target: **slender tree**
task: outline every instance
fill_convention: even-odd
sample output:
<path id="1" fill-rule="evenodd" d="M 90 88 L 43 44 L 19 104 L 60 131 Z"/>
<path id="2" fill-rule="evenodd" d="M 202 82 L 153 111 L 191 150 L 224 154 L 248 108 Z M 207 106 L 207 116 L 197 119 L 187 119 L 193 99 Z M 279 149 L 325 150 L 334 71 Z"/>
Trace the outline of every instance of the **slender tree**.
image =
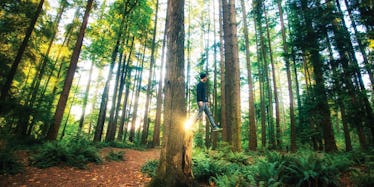
<path id="1" fill-rule="evenodd" d="M 20 64 L 23 55 L 26 49 L 27 45 L 35 27 L 37 21 L 42 11 L 43 3 L 44 5 L 44 0 L 40 0 L 34 16 L 31 21 L 29 27 L 27 28 L 25 36 L 21 44 L 14 61 L 11 66 L 10 72 L 8 74 L 6 78 L 5 84 L 3 85 L 1 90 L 0 101 L 3 102 L 7 99 L 9 92 L 19 64 Z M 0 113 L 2 113 L 2 107 L 0 107 Z"/>
<path id="2" fill-rule="evenodd" d="M 246 55 L 247 74 L 249 90 L 249 145 L 248 145 L 250 150 L 254 150 L 253 151 L 257 149 L 257 143 L 256 124 L 255 111 L 254 98 L 253 85 L 251 67 L 249 44 L 248 28 L 247 19 L 247 13 L 245 5 L 244 0 L 241 0 L 243 23 L 243 29 L 245 41 Z"/>
<path id="3" fill-rule="evenodd" d="M 93 4 L 93 0 L 88 0 L 82 23 L 76 44 L 71 58 L 67 74 L 64 85 L 56 110 L 54 117 L 54 121 L 48 133 L 47 138 L 49 140 L 56 140 L 59 128 L 60 127 L 65 108 L 69 93 L 71 87 L 78 61 L 82 45 L 85 32 L 88 21 L 89 15 Z"/>
<path id="4" fill-rule="evenodd" d="M 294 99 L 292 87 L 292 81 L 290 68 L 290 64 L 288 50 L 286 34 L 283 16 L 282 4 L 282 0 L 277 0 L 278 9 L 280 17 L 281 30 L 282 34 L 283 50 L 283 55 L 286 69 L 288 86 L 289 101 L 290 123 L 290 147 L 292 152 L 296 152 L 297 148 L 296 141 L 296 133 L 294 107 Z"/>

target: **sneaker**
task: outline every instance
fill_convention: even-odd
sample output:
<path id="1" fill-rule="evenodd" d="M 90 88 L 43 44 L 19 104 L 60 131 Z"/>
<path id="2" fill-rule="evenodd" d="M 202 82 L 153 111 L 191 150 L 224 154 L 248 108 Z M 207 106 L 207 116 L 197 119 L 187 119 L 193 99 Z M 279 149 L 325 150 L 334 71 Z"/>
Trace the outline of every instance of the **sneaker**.
<path id="1" fill-rule="evenodd" d="M 217 132 L 222 131 L 222 128 L 217 127 L 213 127 L 212 130 L 213 132 Z"/>

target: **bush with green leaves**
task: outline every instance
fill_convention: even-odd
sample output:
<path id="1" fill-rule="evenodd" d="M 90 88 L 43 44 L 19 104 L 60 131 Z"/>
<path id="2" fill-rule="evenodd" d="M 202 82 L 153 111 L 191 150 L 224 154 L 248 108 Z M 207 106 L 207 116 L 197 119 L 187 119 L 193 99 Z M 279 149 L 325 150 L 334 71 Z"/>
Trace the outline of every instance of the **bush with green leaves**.
<path id="1" fill-rule="evenodd" d="M 147 174 L 151 177 L 154 177 L 156 174 L 156 172 L 159 162 L 158 160 L 149 160 L 151 161 L 147 161 L 143 166 L 142 165 L 141 172 Z"/>
<path id="2" fill-rule="evenodd" d="M 83 169 L 85 168 L 87 163 L 91 162 L 96 163 L 101 163 L 102 161 L 95 146 L 94 146 L 88 141 L 84 139 L 79 139 L 77 140 L 72 140 L 68 142 L 57 142 L 59 141 L 52 142 L 48 142 L 40 146 L 39 150 L 30 159 L 31 165 L 41 168 L 45 168 L 53 166 L 64 165 L 75 167 Z"/>
<path id="3" fill-rule="evenodd" d="M 124 156 L 124 152 L 122 151 L 116 152 L 115 153 L 112 149 L 107 155 L 105 158 L 107 159 L 105 160 L 114 161 L 123 161 L 124 159 L 123 154 Z"/>
<path id="4" fill-rule="evenodd" d="M 23 164 L 19 161 L 14 152 L 14 150 L 8 149 L 0 149 L 0 174 L 14 174 L 22 172 L 24 169 L 24 168 Z"/>

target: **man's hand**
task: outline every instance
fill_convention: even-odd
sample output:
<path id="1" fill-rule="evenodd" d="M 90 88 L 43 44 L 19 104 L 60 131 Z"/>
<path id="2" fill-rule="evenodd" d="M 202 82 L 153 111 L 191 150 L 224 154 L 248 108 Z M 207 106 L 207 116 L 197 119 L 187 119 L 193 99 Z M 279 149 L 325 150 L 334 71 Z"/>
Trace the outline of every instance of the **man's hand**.
<path id="1" fill-rule="evenodd" d="M 198 103 L 199 107 L 203 107 L 204 103 L 203 101 L 199 101 Z"/>

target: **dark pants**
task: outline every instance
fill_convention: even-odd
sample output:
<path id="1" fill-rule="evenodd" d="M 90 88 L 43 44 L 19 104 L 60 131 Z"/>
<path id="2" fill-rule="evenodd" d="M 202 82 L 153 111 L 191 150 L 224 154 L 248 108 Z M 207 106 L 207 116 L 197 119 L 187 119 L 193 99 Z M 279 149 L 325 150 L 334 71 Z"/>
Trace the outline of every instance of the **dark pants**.
<path id="1" fill-rule="evenodd" d="M 214 119 L 211 112 L 210 113 L 209 107 L 208 107 L 206 102 L 204 102 L 202 106 L 197 105 L 199 106 L 199 110 L 197 114 L 195 115 L 193 119 L 194 119 L 193 122 L 196 123 L 201 117 L 204 111 L 207 116 L 212 127 L 212 128 L 216 128 L 217 126 L 215 122 L 214 123 Z"/>

